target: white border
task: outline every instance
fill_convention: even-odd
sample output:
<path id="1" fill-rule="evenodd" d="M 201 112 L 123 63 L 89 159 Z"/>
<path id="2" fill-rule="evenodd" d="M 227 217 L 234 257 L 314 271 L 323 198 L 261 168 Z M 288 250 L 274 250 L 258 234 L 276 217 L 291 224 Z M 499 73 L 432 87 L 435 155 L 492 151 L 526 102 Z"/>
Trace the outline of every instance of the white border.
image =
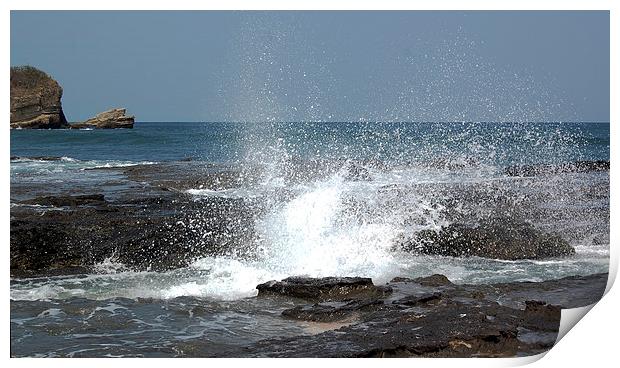
<path id="1" fill-rule="evenodd" d="M 308 0 L 292 2 L 271 0 L 257 1 L 223 0 L 204 2 L 187 0 L 138 2 L 125 0 L 92 1 L 86 2 L 62 0 L 53 1 L 31 0 L 5 0 L 1 4 L 3 11 L 0 16 L 2 50 L 10 51 L 10 10 L 132 10 L 143 9 L 176 10 L 208 9 L 213 10 L 339 10 L 344 9 L 377 10 L 559 10 L 610 10 L 611 36 L 611 101 L 619 101 L 618 96 L 618 27 L 619 20 L 617 0 L 591 0 L 587 1 L 567 0 L 563 1 L 541 0 L 506 1 L 482 0 L 465 2 L 457 0 L 411 1 L 368 1 Z M 620 310 L 620 296 L 616 288 L 612 290 L 584 317 L 584 321 L 578 324 L 538 364 L 543 367 L 557 367 L 563 365 L 595 365 L 615 360 L 617 341 L 618 314 Z M 181 364 L 201 366 L 214 364 L 225 365 L 240 363 L 271 367 L 297 365 L 307 366 L 352 364 L 373 367 L 378 363 L 409 367 L 414 364 L 430 367 L 461 366 L 467 367 L 510 366 L 527 364 L 542 357 L 501 359 L 397 359 L 379 362 L 373 359 L 341 360 L 280 359 L 244 361 L 237 359 L 206 360 L 202 359 L 184 359 Z M 2 346 L 5 360 L 9 358 L 10 336 L 8 291 L 9 287 L 9 172 L 9 127 L 5 121 L 5 132 L 0 136 L 4 159 L 0 160 L 2 166 L 3 184 L 0 188 L 0 196 L 2 203 L 2 232 L 4 239 L 5 255 L 1 257 L 5 270 L 6 300 L 2 305 L 5 336 Z M 617 235 L 613 230 L 618 228 L 617 210 L 619 194 L 616 183 L 616 151 L 618 131 L 614 124 L 618 119 L 617 107 L 612 103 L 610 107 L 612 168 L 611 173 L 611 252 L 609 289 L 615 278 L 618 266 Z M 86 363 L 93 366 L 106 366 L 111 363 L 109 359 L 11 359 L 9 363 L 16 366 L 30 366 L 34 364 L 44 364 L 48 366 L 80 366 Z M 4 87 L 2 94 L 3 116 L 8 120 L 9 102 L 9 59 L 7 51 L 4 61 Z M 113 364 L 144 364 L 160 366 L 175 364 L 169 359 L 128 360 L 124 359 Z"/>

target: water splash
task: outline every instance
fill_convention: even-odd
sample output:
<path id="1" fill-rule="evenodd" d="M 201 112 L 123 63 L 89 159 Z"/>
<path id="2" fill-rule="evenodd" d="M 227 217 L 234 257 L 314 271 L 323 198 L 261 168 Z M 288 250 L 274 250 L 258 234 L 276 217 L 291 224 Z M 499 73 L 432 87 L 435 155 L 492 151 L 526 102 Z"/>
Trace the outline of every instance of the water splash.
<path id="1" fill-rule="evenodd" d="M 267 268 L 277 274 L 304 275 L 316 277 L 329 276 L 383 276 L 385 272 L 394 262 L 394 255 L 390 252 L 393 238 L 397 233 L 390 224 L 358 222 L 354 214 L 346 214 L 345 198 L 350 188 L 346 184 L 341 171 L 326 180 L 313 184 L 292 200 L 277 207 L 256 225 L 262 240 L 258 256 L 264 261 Z"/>

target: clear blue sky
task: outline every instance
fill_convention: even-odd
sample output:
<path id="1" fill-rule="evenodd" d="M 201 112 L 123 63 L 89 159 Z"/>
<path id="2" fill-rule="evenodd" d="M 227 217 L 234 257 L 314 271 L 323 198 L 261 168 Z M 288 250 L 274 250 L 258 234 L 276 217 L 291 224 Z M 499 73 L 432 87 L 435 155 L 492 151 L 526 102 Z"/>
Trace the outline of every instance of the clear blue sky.
<path id="1" fill-rule="evenodd" d="M 11 65 L 33 65 L 47 72 L 60 82 L 64 89 L 63 106 L 69 121 L 80 121 L 111 107 L 125 107 L 141 121 L 345 121 L 368 120 L 429 121 L 609 121 L 609 13 L 605 11 L 497 12 L 210 12 L 127 12 L 11 11 Z"/>

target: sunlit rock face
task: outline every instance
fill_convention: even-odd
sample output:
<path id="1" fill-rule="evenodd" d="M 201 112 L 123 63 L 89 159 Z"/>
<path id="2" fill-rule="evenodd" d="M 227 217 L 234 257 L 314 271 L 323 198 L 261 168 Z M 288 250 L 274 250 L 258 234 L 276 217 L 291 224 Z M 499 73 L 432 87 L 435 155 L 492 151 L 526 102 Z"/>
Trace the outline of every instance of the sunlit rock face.
<path id="1" fill-rule="evenodd" d="M 47 129 L 67 128 L 68 124 L 62 109 L 61 100 L 63 91 L 61 86 L 57 82 L 44 72 L 33 67 L 27 66 L 11 67 L 10 78 L 10 128 Z"/>
<path id="2" fill-rule="evenodd" d="M 127 128 L 133 128 L 134 122 L 134 116 L 130 116 L 126 115 L 126 109 L 122 108 L 116 108 L 98 114 L 94 117 L 80 123 L 75 123 L 71 125 L 71 128 L 75 128 L 79 129 L 86 128 L 104 129 Z"/>

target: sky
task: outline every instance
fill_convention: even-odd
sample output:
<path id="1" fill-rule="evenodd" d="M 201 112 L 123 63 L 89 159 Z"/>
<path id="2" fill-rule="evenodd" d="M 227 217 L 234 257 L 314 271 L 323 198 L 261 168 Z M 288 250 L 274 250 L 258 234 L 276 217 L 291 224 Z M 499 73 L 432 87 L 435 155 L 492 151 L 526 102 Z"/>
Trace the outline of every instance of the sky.
<path id="1" fill-rule="evenodd" d="M 12 66 L 32 65 L 50 74 L 64 88 L 63 109 L 69 121 L 81 121 L 109 108 L 124 107 L 139 121 L 580 121 L 609 122 L 609 11 L 325 11 L 321 12 L 167 11 L 11 11 L 10 62 Z"/>

